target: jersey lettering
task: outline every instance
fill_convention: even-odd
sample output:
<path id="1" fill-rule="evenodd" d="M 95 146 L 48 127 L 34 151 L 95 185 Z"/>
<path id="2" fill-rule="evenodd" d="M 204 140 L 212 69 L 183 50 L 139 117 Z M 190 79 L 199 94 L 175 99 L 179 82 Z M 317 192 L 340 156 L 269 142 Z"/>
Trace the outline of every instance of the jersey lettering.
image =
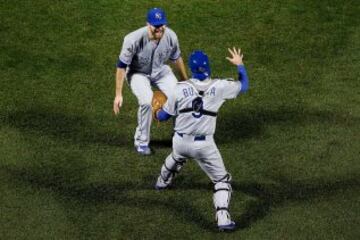
<path id="1" fill-rule="evenodd" d="M 211 96 L 215 96 L 216 92 L 216 88 L 214 87 L 212 87 L 209 94 Z"/>
<path id="2" fill-rule="evenodd" d="M 183 89 L 184 98 L 185 97 L 193 96 L 194 95 L 194 91 L 193 88 L 186 88 L 188 89 Z"/>

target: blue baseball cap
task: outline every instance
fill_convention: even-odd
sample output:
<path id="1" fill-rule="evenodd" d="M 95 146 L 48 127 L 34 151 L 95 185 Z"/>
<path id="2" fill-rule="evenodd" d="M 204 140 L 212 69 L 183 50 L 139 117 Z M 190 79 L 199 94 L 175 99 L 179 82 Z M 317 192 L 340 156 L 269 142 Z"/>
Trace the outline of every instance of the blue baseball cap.
<path id="1" fill-rule="evenodd" d="M 147 14 L 147 22 L 153 26 L 167 25 L 167 19 L 165 13 L 162 9 L 158 8 L 153 8 L 149 10 Z"/>

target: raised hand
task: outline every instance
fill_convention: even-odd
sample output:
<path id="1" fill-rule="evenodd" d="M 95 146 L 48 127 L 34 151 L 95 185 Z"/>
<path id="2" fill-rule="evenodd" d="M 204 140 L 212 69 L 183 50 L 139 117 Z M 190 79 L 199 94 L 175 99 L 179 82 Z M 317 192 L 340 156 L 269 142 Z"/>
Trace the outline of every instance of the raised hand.
<path id="1" fill-rule="evenodd" d="M 234 46 L 233 49 L 228 48 L 228 50 L 231 55 L 231 57 L 226 57 L 226 59 L 230 61 L 232 64 L 237 65 L 243 65 L 243 54 L 241 53 L 241 49 L 236 49 Z"/>

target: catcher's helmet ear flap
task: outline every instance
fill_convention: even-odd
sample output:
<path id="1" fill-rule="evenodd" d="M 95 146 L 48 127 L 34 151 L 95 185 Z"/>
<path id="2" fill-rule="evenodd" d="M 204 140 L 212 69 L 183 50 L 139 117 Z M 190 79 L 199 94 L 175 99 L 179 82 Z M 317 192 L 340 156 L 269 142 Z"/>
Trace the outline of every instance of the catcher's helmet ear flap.
<path id="1" fill-rule="evenodd" d="M 190 68 L 192 73 L 192 77 L 200 80 L 200 81 L 204 80 L 209 77 L 210 77 L 211 73 L 211 71 L 208 57 L 203 51 L 197 50 L 190 55 L 188 64 Z"/>

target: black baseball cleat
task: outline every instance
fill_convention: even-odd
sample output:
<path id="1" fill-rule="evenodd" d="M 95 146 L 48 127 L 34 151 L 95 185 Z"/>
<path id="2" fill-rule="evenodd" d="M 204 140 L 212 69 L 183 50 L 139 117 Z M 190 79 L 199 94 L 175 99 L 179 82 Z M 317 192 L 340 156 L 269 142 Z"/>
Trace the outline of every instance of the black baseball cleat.
<path id="1" fill-rule="evenodd" d="M 220 232 L 230 232 L 235 230 L 236 226 L 235 222 L 233 221 L 230 222 L 232 223 L 225 225 L 218 225 L 218 228 Z"/>
<path id="2" fill-rule="evenodd" d="M 223 209 L 219 208 L 216 213 L 216 218 L 218 230 L 222 232 L 229 232 L 234 230 L 236 226 L 235 222 L 231 220 L 230 215 L 226 207 L 222 210 Z"/>

